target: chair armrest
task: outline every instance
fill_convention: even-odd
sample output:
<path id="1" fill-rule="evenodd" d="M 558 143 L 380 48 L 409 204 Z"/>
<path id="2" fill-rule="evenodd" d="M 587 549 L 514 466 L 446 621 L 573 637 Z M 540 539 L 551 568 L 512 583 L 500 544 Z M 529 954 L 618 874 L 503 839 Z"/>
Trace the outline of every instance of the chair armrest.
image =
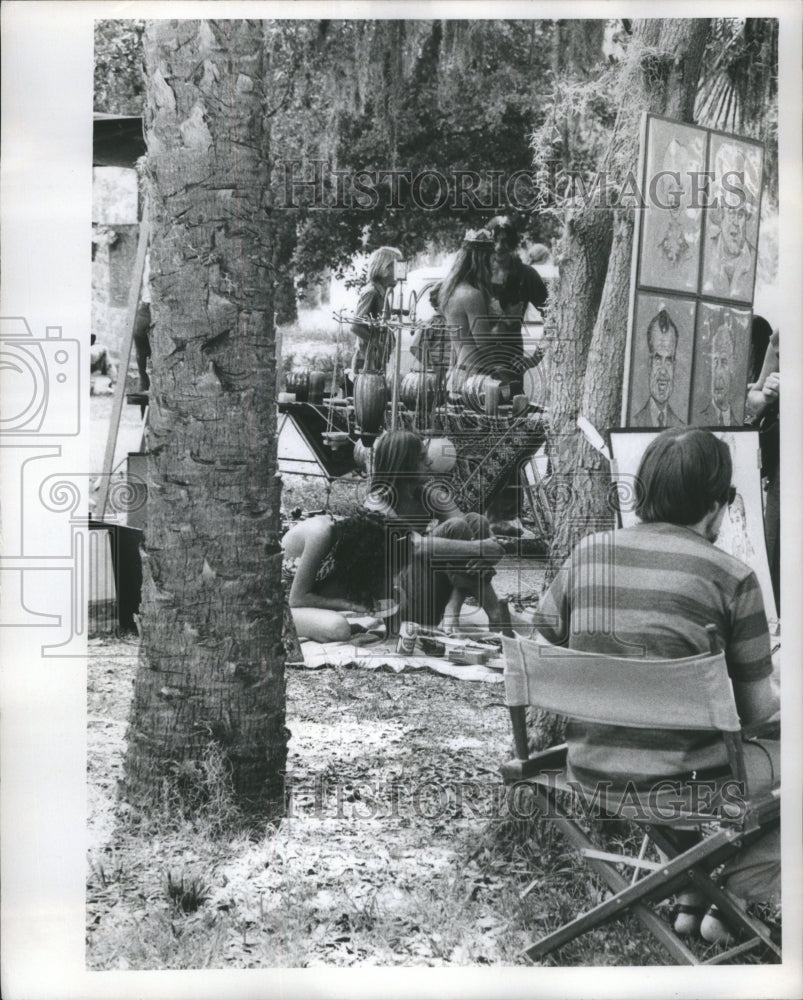
<path id="1" fill-rule="evenodd" d="M 531 755 L 527 760 L 514 759 L 503 764 L 500 769 L 505 783 L 510 784 L 533 777 L 545 770 L 562 770 L 566 767 L 567 744 L 565 743 Z"/>

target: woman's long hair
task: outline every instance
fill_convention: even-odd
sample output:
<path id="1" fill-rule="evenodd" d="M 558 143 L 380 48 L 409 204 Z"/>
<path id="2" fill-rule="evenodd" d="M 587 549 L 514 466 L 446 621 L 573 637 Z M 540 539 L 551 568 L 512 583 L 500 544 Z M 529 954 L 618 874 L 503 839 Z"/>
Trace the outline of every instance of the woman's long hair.
<path id="1" fill-rule="evenodd" d="M 469 247 L 462 247 L 456 256 L 446 276 L 441 283 L 438 295 L 439 310 L 444 314 L 457 287 L 465 282 L 482 293 L 487 307 L 491 298 L 491 271 L 490 264 L 491 248 L 487 250 Z"/>
<path id="2" fill-rule="evenodd" d="M 379 248 L 374 251 L 369 258 L 367 266 L 367 279 L 369 283 L 380 285 L 384 285 L 380 278 L 388 263 L 403 259 L 403 255 L 399 249 L 385 246 Z"/>
<path id="3" fill-rule="evenodd" d="M 329 553 L 331 568 L 321 582 L 336 583 L 344 597 L 371 608 L 382 598 L 388 595 L 388 567 L 390 563 L 386 549 L 388 534 L 384 519 L 378 515 L 362 509 L 332 525 L 332 544 Z"/>
<path id="4" fill-rule="evenodd" d="M 400 494 L 404 488 L 420 476 L 422 454 L 424 447 L 423 439 L 416 433 L 404 430 L 392 430 L 383 435 L 373 444 L 373 467 L 370 488 L 370 496 L 375 503 L 385 505 L 395 509 Z"/>

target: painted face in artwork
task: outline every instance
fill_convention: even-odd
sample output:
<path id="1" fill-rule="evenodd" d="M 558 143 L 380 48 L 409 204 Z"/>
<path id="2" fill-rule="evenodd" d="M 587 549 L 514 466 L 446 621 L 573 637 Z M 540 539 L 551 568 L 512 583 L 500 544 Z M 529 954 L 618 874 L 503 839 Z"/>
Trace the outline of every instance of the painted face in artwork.
<path id="1" fill-rule="evenodd" d="M 662 330 L 655 328 L 652 333 L 651 340 L 650 367 L 650 392 L 652 397 L 659 406 L 665 406 L 673 390 L 674 380 L 676 345 L 676 335 L 672 329 Z"/>
<path id="2" fill-rule="evenodd" d="M 736 530 L 742 533 L 746 532 L 746 516 L 744 502 L 740 494 L 737 493 L 732 504 L 729 509 L 729 514 L 732 522 Z"/>
<path id="3" fill-rule="evenodd" d="M 720 327 L 715 334 L 712 341 L 711 362 L 711 388 L 713 401 L 720 410 L 726 410 L 730 405 L 731 384 L 734 362 L 734 350 L 732 337 L 729 327 Z"/>
<path id="4" fill-rule="evenodd" d="M 746 231 L 747 213 L 745 207 L 742 205 L 738 207 L 724 207 L 721 230 L 723 246 L 727 254 L 735 257 L 741 253 L 746 241 Z"/>

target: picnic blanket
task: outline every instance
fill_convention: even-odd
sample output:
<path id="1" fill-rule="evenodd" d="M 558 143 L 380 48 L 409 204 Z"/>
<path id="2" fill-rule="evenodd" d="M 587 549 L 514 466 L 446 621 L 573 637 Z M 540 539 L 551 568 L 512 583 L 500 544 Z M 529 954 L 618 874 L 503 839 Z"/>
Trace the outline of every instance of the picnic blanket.
<path id="1" fill-rule="evenodd" d="M 286 666 L 301 669 L 317 669 L 334 666 L 346 666 L 374 670 L 384 670 L 399 673 L 406 671 L 423 670 L 464 681 L 483 681 L 497 684 L 502 682 L 504 662 L 501 655 L 489 661 L 487 665 L 457 665 L 443 657 L 422 655 L 418 650 L 413 654 L 396 653 L 396 639 L 385 639 L 370 645 L 360 645 L 355 642 L 333 643 L 319 643 L 311 641 L 302 641 L 301 646 L 303 661 L 288 662 Z"/>

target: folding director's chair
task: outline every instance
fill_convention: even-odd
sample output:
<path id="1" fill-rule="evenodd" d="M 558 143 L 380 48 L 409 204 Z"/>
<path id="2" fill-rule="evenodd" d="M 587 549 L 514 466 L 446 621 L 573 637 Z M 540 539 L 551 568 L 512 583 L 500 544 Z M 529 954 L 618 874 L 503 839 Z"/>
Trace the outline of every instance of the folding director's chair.
<path id="1" fill-rule="evenodd" d="M 712 872 L 741 849 L 779 825 L 781 796 L 777 787 L 752 798 L 747 786 L 742 745 L 743 735 L 723 652 L 673 660 L 628 659 L 567 650 L 518 637 L 503 639 L 506 662 L 504 680 L 517 757 L 501 767 L 506 786 L 525 785 L 540 813 L 550 816 L 590 868 L 603 879 L 613 894 L 603 902 L 532 944 L 524 951 L 529 959 L 539 959 L 593 928 L 630 910 L 678 964 L 718 964 L 762 943 L 780 958 L 780 948 L 771 940 L 764 925 L 747 915 L 712 878 Z M 582 721 L 619 726 L 672 730 L 693 729 L 719 732 L 726 746 L 732 779 L 744 784 L 744 810 L 723 810 L 715 793 L 702 810 L 677 812 L 677 799 L 689 804 L 700 798 L 673 794 L 675 813 L 665 811 L 656 797 L 637 806 L 633 820 L 645 835 L 638 858 L 605 851 L 582 829 L 584 816 L 566 804 L 572 789 L 566 774 L 566 743 L 529 756 L 525 717 L 527 705 Z M 692 888 L 699 890 L 708 905 L 715 904 L 744 941 L 702 963 L 651 906 L 671 896 Z M 621 794 L 599 795 L 601 815 L 626 815 Z M 689 849 L 688 844 L 688 830 L 701 830 L 702 838 Z M 633 869 L 630 880 L 621 873 L 623 866 Z M 660 817 L 672 816 L 671 825 Z"/>

